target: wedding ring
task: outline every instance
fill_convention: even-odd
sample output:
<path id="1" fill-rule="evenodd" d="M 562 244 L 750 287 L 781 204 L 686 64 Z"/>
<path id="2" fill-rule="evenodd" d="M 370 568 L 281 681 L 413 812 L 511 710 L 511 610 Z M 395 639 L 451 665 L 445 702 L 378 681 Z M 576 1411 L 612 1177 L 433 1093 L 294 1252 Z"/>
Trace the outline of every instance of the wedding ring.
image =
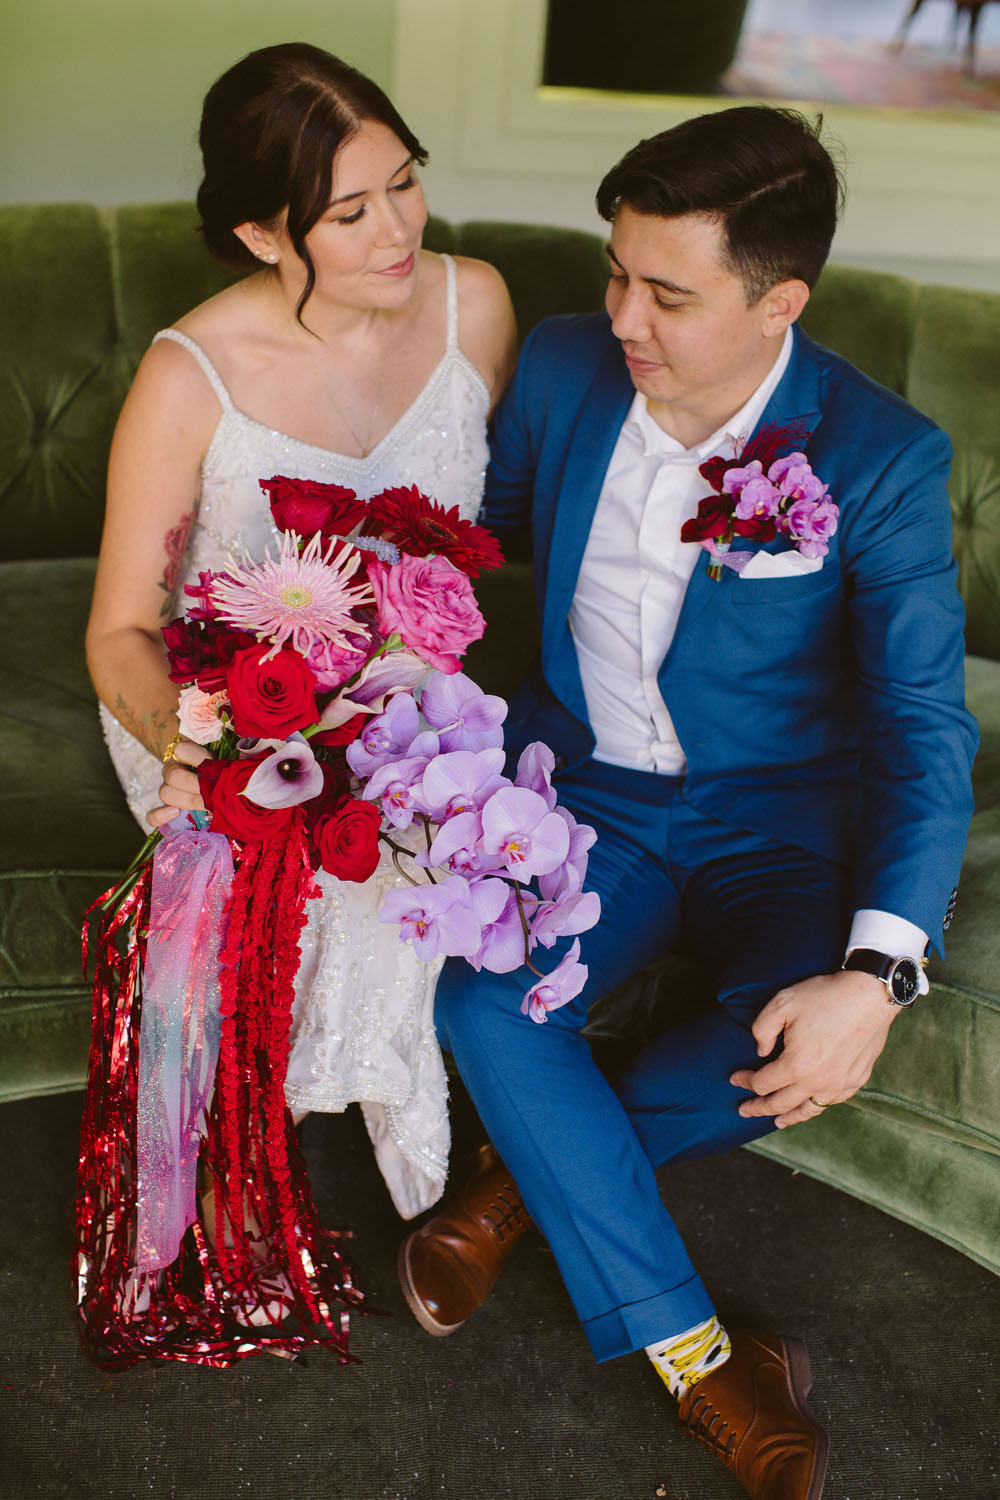
<path id="1" fill-rule="evenodd" d="M 816 1100 L 813 1096 L 809 1096 L 809 1101 L 820 1110 L 824 1110 L 832 1106 L 829 1104 Z"/>

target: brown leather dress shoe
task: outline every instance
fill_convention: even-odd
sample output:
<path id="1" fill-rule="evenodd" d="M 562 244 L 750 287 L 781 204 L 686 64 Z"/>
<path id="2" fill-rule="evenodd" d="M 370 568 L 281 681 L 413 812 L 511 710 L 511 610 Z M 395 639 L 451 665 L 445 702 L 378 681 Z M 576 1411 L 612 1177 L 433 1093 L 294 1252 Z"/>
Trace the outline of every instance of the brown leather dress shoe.
<path id="1" fill-rule="evenodd" d="M 422 1326 L 436 1336 L 448 1335 L 461 1325 L 484 1302 L 512 1249 L 531 1222 L 513 1180 L 492 1146 L 486 1144 L 476 1154 L 471 1173 L 462 1187 L 442 1211 L 403 1242 L 398 1259 L 401 1286 L 408 1305 Z"/>
<path id="2" fill-rule="evenodd" d="M 812 1385 L 807 1350 L 801 1341 L 777 1335 L 741 1331 L 732 1335 L 732 1354 L 726 1363 L 687 1392 L 679 1407 L 681 1424 L 720 1458 L 737 1476 L 754 1500 L 820 1500 L 827 1466 L 828 1439 L 805 1403 Z"/>

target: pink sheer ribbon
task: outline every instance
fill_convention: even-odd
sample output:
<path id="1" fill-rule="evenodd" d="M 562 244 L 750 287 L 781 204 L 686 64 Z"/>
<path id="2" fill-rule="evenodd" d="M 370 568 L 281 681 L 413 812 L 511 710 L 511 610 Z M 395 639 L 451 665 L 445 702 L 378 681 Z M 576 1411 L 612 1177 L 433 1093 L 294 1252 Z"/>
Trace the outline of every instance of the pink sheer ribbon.
<path id="1" fill-rule="evenodd" d="M 165 826 L 163 842 L 155 849 L 140 1032 L 137 1125 L 137 1216 L 136 1271 L 154 1271 L 175 1262 L 183 1234 L 197 1216 L 196 1175 L 204 1119 L 214 1084 L 221 1031 L 219 965 L 234 864 L 228 838 L 198 828 L 183 814 Z"/>

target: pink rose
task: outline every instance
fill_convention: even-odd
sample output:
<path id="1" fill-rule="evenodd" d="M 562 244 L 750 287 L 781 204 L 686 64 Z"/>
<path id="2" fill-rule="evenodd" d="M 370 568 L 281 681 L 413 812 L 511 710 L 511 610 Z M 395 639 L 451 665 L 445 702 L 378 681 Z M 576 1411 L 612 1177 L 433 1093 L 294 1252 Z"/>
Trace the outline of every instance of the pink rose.
<path id="1" fill-rule="evenodd" d="M 317 688 L 320 692 L 329 692 L 340 686 L 361 669 L 367 659 L 370 643 L 360 644 L 361 637 L 360 633 L 351 638 L 358 641 L 358 645 L 348 644 L 337 646 L 326 640 L 317 640 L 305 658 L 315 677 Z"/>
<path id="2" fill-rule="evenodd" d="M 396 631 L 410 649 L 430 665 L 446 675 L 459 671 L 463 654 L 471 642 L 484 634 L 485 622 L 476 602 L 468 577 L 440 555 L 424 559 L 404 554 L 398 564 L 391 566 L 374 562 L 369 563 L 369 581 L 375 593 L 380 630 L 386 637 Z"/>
<path id="3" fill-rule="evenodd" d="M 218 739 L 225 727 L 219 716 L 219 708 L 229 702 L 228 693 L 224 690 L 208 693 L 196 686 L 189 686 L 181 691 L 179 696 L 178 713 L 180 733 L 191 741 L 200 745 L 209 745 Z"/>

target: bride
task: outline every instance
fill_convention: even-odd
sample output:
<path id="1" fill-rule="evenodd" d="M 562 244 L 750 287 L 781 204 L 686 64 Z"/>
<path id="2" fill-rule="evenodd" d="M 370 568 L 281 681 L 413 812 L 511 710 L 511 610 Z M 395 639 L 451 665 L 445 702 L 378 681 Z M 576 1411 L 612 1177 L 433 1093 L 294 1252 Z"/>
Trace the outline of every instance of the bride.
<path id="1" fill-rule="evenodd" d="M 86 649 L 110 752 L 136 818 L 157 825 L 201 804 L 194 767 L 207 751 L 177 737 L 177 690 L 169 681 L 159 628 L 184 611 L 184 586 L 206 569 L 223 569 L 245 549 L 258 560 L 276 535 L 259 480 L 278 474 L 341 484 L 364 499 L 390 486 L 412 485 L 469 520 L 478 512 L 487 457 L 485 423 L 511 372 L 516 347 L 512 309 L 502 278 L 485 263 L 422 250 L 427 211 L 417 171 L 427 154 L 378 86 L 339 60 L 307 44 L 287 44 L 254 52 L 221 76 L 206 97 L 200 135 L 205 175 L 197 198 L 205 243 L 218 260 L 250 273 L 157 335 L 138 370 L 118 423 L 110 458 L 107 512 Z M 310 902 L 297 981 L 286 1098 L 293 1113 L 340 1110 L 360 1100 L 382 1172 L 402 1216 L 418 1214 L 441 1194 L 447 1162 L 446 1082 L 431 1020 L 435 966 L 425 966 L 374 914 L 397 875 L 388 859 L 363 887 L 319 873 L 322 896 Z"/>

